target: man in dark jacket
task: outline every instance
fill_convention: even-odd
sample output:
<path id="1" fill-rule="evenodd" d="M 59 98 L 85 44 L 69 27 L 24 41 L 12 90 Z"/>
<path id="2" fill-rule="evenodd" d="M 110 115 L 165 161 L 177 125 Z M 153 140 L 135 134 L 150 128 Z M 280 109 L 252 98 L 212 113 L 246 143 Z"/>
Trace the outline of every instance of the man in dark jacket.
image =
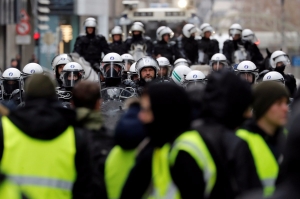
<path id="1" fill-rule="evenodd" d="M 111 31 L 111 37 L 112 41 L 109 45 L 111 52 L 114 52 L 120 54 L 118 55 L 122 55 L 128 52 L 124 49 L 123 40 L 122 42 L 123 34 L 122 30 L 120 26 L 115 26 Z"/>
<path id="2" fill-rule="evenodd" d="M 257 175 L 252 156 L 247 143 L 235 135 L 235 129 L 240 126 L 245 119 L 245 114 L 251 103 L 252 99 L 252 95 L 250 86 L 246 81 L 242 80 L 230 71 L 225 70 L 218 73 L 213 73 L 208 80 L 208 82 L 204 92 L 203 102 L 204 106 L 201 112 L 201 119 L 197 120 L 193 122 L 192 128 L 197 130 L 203 138 L 206 143 L 208 148 L 211 153 L 217 168 L 217 179 L 214 189 L 211 194 L 211 198 L 233 198 L 239 194 L 252 189 L 261 187 L 259 179 Z"/>
<path id="3" fill-rule="evenodd" d="M 90 153 L 88 149 L 88 141 L 85 134 L 82 130 L 71 127 L 75 122 L 75 113 L 71 110 L 62 107 L 56 98 L 55 83 L 47 76 L 40 74 L 35 74 L 26 81 L 25 89 L 26 93 L 25 100 L 25 106 L 11 112 L 8 117 L 2 117 L 0 137 L 0 154 L 2 170 L 9 176 L 14 175 L 13 179 L 22 186 L 28 185 L 32 187 L 31 191 L 27 191 L 28 196 L 35 195 L 35 197 L 43 193 L 50 195 L 52 191 L 63 190 L 64 194 L 70 192 L 72 198 L 94 198 L 92 190 L 94 186 Z M 72 171 L 75 168 L 75 178 L 70 187 L 66 184 L 67 182 L 61 181 L 65 186 L 55 182 L 55 176 L 59 179 L 60 176 Z M 31 173 L 32 178 L 27 178 L 18 177 L 18 171 L 21 169 L 24 174 Z M 12 145 L 5 144 L 10 141 L 10 137 L 19 138 L 20 142 L 16 142 Z M 41 192 L 33 189 L 38 189 L 41 182 L 48 192 Z M 28 155 L 29 145 L 24 146 L 24 142 L 31 142 L 31 149 Z M 65 142 L 61 145 L 57 142 L 62 139 Z M 43 172 L 43 176 L 37 175 L 41 169 Z M 53 177 L 52 181 L 45 176 Z M 16 153 L 12 153 L 13 149 L 17 149 Z M 14 168 L 8 164 L 12 164 L 15 162 Z M 74 152 L 68 152 L 74 147 Z M 53 189 L 53 187 L 60 187 L 60 189 Z M 26 157 L 26 159 L 20 159 L 20 157 Z M 16 130 L 9 130 L 9 128 L 14 129 Z M 65 161 L 72 160 L 69 162 Z"/>
<path id="4" fill-rule="evenodd" d="M 162 57 L 166 57 L 172 65 L 175 62 L 174 57 L 176 53 L 175 50 L 175 42 L 169 40 L 173 37 L 174 33 L 169 27 L 163 26 L 157 29 L 157 40 L 154 44 L 154 49 L 153 53 L 156 58 Z"/>
<path id="5" fill-rule="evenodd" d="M 210 24 L 205 23 L 200 26 L 201 36 L 203 37 L 199 40 L 198 41 L 199 50 L 201 50 L 204 56 L 203 57 L 200 61 L 203 62 L 200 64 L 206 64 L 208 65 L 213 55 L 220 52 L 219 46 L 219 42 L 215 39 L 210 39 L 211 36 L 213 32 L 213 28 L 210 25 Z"/>
<path id="6" fill-rule="evenodd" d="M 75 43 L 73 52 L 77 53 L 87 61 L 89 62 L 95 71 L 99 72 L 100 70 L 99 68 L 101 59 L 102 57 L 102 53 L 106 54 L 110 52 L 110 50 L 107 42 L 104 36 L 102 35 L 97 35 L 96 32 L 97 21 L 93 18 L 87 18 L 84 24 L 86 33 L 87 34 L 82 36 L 78 36 Z"/>
<path id="7" fill-rule="evenodd" d="M 82 81 L 75 85 L 73 89 L 73 97 L 71 103 L 74 108 L 75 108 L 77 117 L 76 126 L 88 130 L 87 133 L 90 145 L 89 145 L 92 155 L 93 165 L 98 179 L 97 183 L 100 185 L 101 189 L 97 190 L 93 190 L 99 195 L 96 197 L 106 198 L 106 193 L 103 179 L 104 171 L 104 166 L 107 155 L 114 145 L 113 139 L 111 135 L 109 135 L 107 130 L 103 126 L 103 121 L 102 116 L 100 110 L 101 99 L 100 98 L 100 88 L 99 84 L 87 81 Z"/>

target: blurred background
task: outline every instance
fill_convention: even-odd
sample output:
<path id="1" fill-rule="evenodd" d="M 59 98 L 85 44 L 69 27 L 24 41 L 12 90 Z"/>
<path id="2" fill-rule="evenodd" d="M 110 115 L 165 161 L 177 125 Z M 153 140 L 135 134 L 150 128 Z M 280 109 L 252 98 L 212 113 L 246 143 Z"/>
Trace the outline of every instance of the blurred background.
<path id="1" fill-rule="evenodd" d="M 167 25 L 172 28 L 175 33 L 175 37 L 181 34 L 181 29 L 185 23 L 192 23 L 198 26 L 205 22 L 210 23 L 215 29 L 214 37 L 219 41 L 221 49 L 225 40 L 229 39 L 228 32 L 229 26 L 234 23 L 240 23 L 242 27 L 252 29 L 260 41 L 258 46 L 264 55 L 267 47 L 271 52 L 280 48 L 289 54 L 293 65 L 290 71 L 299 76 L 300 70 L 296 67 L 300 66 L 300 13 L 298 9 L 300 5 L 300 0 L 177 0 L 74 0 L 0 0 L 0 66 L 2 70 L 11 65 L 11 59 L 17 59 L 19 65 L 23 66 L 29 62 L 38 62 L 45 67 L 51 68 L 51 61 L 55 54 L 72 52 L 76 37 L 84 33 L 83 22 L 88 17 L 95 17 L 98 22 L 98 33 L 104 35 L 109 42 L 109 32 L 116 25 L 120 25 L 124 32 L 124 39 L 126 39 L 131 24 L 135 21 L 141 21 L 145 24 L 146 34 L 154 40 L 156 29 L 162 25 Z"/>

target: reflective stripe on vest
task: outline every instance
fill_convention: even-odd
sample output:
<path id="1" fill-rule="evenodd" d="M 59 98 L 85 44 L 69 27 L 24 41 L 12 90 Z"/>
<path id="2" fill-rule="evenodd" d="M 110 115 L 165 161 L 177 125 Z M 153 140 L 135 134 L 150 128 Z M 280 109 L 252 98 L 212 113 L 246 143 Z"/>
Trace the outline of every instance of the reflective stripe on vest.
<path id="1" fill-rule="evenodd" d="M 179 151 L 184 151 L 191 155 L 198 165 L 203 172 L 204 176 L 204 180 L 206 184 L 204 196 L 208 198 L 210 194 L 214 187 L 216 181 L 217 173 L 216 167 L 213 159 L 208 149 L 207 148 L 205 143 L 200 134 L 196 131 L 188 131 L 179 136 L 175 141 L 170 153 L 170 166 L 174 165 Z"/>
<path id="2" fill-rule="evenodd" d="M 61 134 L 57 137 L 51 140 L 40 140 L 28 136 L 19 129 L 6 117 L 2 117 L 2 121 L 4 140 L 4 147 L 3 156 L 1 162 L 1 170 L 7 174 L 11 180 L 19 184 L 22 191 L 30 198 L 45 198 L 49 199 L 60 198 L 72 198 L 72 187 L 76 179 L 75 156 L 76 150 L 74 129 L 70 126 Z"/>
<path id="3" fill-rule="evenodd" d="M 253 157 L 257 172 L 262 184 L 264 188 L 264 195 L 267 196 L 271 195 L 274 192 L 275 188 L 275 183 L 278 173 L 279 167 L 278 169 L 278 164 L 273 154 L 268 146 L 264 140 L 260 135 L 256 133 L 252 133 L 244 129 L 239 129 L 236 134 L 241 138 L 247 142 Z"/>
<path id="4" fill-rule="evenodd" d="M 170 144 L 166 144 L 161 148 L 155 148 L 153 153 L 152 162 L 152 172 L 153 190 L 149 198 L 154 199 L 175 199 L 180 198 L 180 195 L 177 188 L 176 187 L 173 183 L 170 172 L 168 159 L 170 148 Z"/>
<path id="5" fill-rule="evenodd" d="M 109 199 L 115 199 L 120 198 L 120 194 L 132 167 L 134 166 L 136 155 L 136 150 L 123 150 L 121 147 L 117 145 L 112 149 L 107 158 L 105 162 L 105 181 L 107 192 L 107 194 Z"/>

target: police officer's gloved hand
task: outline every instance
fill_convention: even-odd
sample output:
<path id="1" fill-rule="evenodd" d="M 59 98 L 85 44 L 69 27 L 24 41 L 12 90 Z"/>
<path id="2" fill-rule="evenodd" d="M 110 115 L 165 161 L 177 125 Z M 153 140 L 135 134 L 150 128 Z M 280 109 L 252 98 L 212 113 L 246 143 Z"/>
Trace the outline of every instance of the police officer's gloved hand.
<path id="1" fill-rule="evenodd" d="M 129 87 L 136 88 L 136 84 L 130 79 L 125 79 L 123 82 L 124 85 Z"/>

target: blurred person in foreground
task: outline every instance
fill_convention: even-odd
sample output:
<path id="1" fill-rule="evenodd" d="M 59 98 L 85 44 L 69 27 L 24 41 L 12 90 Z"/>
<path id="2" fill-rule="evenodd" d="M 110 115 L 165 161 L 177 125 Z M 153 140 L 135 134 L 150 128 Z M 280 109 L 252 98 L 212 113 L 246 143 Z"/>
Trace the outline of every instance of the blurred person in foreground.
<path id="1" fill-rule="evenodd" d="M 119 198 L 123 187 L 130 172 L 135 163 L 135 160 L 138 154 L 140 149 L 139 145 L 146 136 L 146 134 L 142 123 L 138 117 L 140 110 L 140 103 L 138 98 L 131 98 L 126 101 L 124 106 L 126 110 L 125 112 L 118 122 L 115 130 L 114 139 L 116 144 L 109 154 L 107 159 L 105 163 L 105 182 L 109 199 Z"/>
<path id="2" fill-rule="evenodd" d="M 3 115 L 1 119 L 0 146 L 1 170 L 11 179 L 20 186 L 21 190 L 30 198 L 93 198 L 91 187 L 93 187 L 92 172 L 92 166 L 90 160 L 90 156 L 87 139 L 83 131 L 73 127 L 75 120 L 75 113 L 71 110 L 63 108 L 56 98 L 55 83 L 47 76 L 40 74 L 35 74 L 28 78 L 25 85 L 25 106 L 13 111 L 7 117 Z"/>
<path id="3" fill-rule="evenodd" d="M 197 130 L 203 138 L 215 162 L 217 171 L 217 176 L 216 183 L 210 198 L 233 198 L 238 195 L 247 191 L 261 187 L 256 171 L 253 158 L 246 142 L 235 135 L 235 131 L 247 118 L 247 114 L 252 101 L 252 94 L 250 84 L 238 77 L 232 72 L 226 70 L 222 70 L 217 73 L 212 73 L 205 88 L 202 101 L 203 105 L 200 114 L 200 119 L 194 121 L 191 128 Z"/>
<path id="4" fill-rule="evenodd" d="M 73 97 L 71 101 L 72 106 L 75 108 L 77 117 L 76 126 L 88 130 L 89 145 L 92 152 L 93 165 L 96 170 L 95 172 L 99 178 L 98 181 L 100 184 L 101 189 L 96 190 L 101 198 L 105 198 L 106 196 L 103 179 L 104 171 L 104 164 L 107 156 L 114 144 L 113 139 L 108 133 L 103 125 L 103 119 L 100 110 L 101 103 L 100 88 L 99 84 L 92 82 L 86 81 L 82 81 L 74 86 L 73 91 Z"/>

